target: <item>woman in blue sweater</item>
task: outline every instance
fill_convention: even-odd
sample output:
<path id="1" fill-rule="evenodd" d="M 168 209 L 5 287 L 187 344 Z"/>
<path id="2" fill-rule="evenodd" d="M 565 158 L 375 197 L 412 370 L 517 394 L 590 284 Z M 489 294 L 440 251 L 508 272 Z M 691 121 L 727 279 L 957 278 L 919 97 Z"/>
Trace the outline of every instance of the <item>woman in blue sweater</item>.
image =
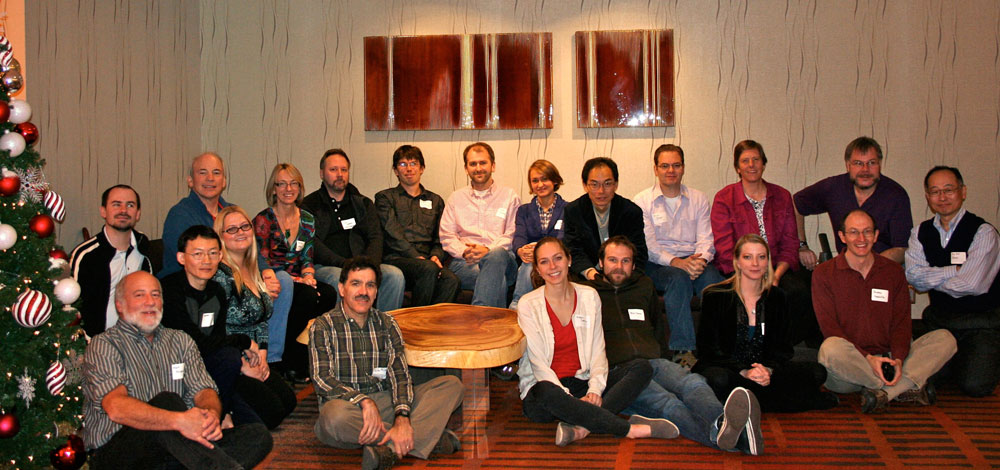
<path id="1" fill-rule="evenodd" d="M 567 202 L 556 193 L 563 181 L 555 165 L 542 158 L 532 163 L 528 171 L 528 179 L 530 191 L 534 196 L 531 201 L 520 206 L 516 212 L 515 231 L 512 245 L 521 263 L 518 273 L 512 302 L 509 307 L 516 310 L 520 297 L 534 289 L 531 278 L 533 258 L 533 252 L 536 242 L 548 235 L 562 240 L 564 233 L 563 213 Z"/>

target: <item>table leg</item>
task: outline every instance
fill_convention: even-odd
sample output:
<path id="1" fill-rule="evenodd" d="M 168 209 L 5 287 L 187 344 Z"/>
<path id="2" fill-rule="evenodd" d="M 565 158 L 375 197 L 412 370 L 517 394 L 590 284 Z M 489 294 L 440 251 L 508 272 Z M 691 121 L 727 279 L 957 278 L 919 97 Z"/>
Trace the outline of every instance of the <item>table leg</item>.
<path id="1" fill-rule="evenodd" d="M 462 379 L 465 390 L 463 402 L 463 419 L 462 440 L 467 443 L 471 441 L 472 445 L 471 452 L 466 453 L 466 458 L 487 459 L 489 454 L 489 446 L 486 434 L 486 416 L 490 409 L 489 396 L 489 375 L 486 369 L 462 369 Z"/>

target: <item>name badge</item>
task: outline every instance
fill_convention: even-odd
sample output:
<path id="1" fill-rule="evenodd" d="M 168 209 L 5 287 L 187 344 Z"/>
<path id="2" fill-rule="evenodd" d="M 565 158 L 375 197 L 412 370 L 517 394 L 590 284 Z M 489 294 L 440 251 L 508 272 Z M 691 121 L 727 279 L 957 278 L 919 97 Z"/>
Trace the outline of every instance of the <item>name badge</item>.
<path id="1" fill-rule="evenodd" d="M 879 289 L 873 288 L 871 291 L 871 300 L 879 302 L 888 302 L 889 298 L 889 294 L 888 290 L 883 289 Z"/>
<path id="2" fill-rule="evenodd" d="M 573 317 L 575 325 L 577 325 L 585 328 L 589 327 L 590 323 L 590 319 L 587 317 L 581 315 L 577 315 Z"/>
<path id="3" fill-rule="evenodd" d="M 373 369 L 373 371 L 372 376 L 377 379 L 380 380 L 385 380 L 387 377 L 387 368 L 381 367 L 377 367 Z"/>
<path id="4" fill-rule="evenodd" d="M 554 225 L 554 230 L 561 230 L 563 225 L 563 221 L 562 219 L 558 219 Z"/>
<path id="5" fill-rule="evenodd" d="M 506 206 L 501 208 L 497 209 L 496 214 L 497 217 L 501 218 L 505 218 L 507 214 L 507 210 Z"/>
<path id="6" fill-rule="evenodd" d="M 172 380 L 183 380 L 185 364 L 183 363 L 177 363 L 171 365 L 171 376 Z"/>
<path id="7" fill-rule="evenodd" d="M 641 321 L 645 320 L 644 310 L 642 309 L 630 308 L 627 310 L 630 320 Z"/>
<path id="8" fill-rule="evenodd" d="M 667 218 L 666 214 L 661 212 L 654 212 L 652 215 L 653 222 L 658 225 L 666 222 Z"/>
<path id="9" fill-rule="evenodd" d="M 295 251 L 301 251 L 303 250 L 305 245 L 305 241 L 299 240 L 298 239 L 295 243 Z"/>
<path id="10" fill-rule="evenodd" d="M 428 200 L 420 200 L 419 203 L 419 207 L 423 209 L 428 209 L 428 210 L 432 209 L 432 201 Z"/>
<path id="11" fill-rule="evenodd" d="M 350 218 L 341 221 L 342 227 L 345 230 L 349 230 L 356 226 L 356 222 L 354 218 Z"/>
<path id="12" fill-rule="evenodd" d="M 210 312 L 208 313 L 203 313 L 201 319 L 201 327 L 205 328 L 210 327 L 214 325 L 214 318 L 215 312 Z"/>
<path id="13" fill-rule="evenodd" d="M 951 264 L 956 265 L 961 265 L 965 263 L 967 254 L 966 252 L 951 252 L 950 255 L 951 260 Z"/>

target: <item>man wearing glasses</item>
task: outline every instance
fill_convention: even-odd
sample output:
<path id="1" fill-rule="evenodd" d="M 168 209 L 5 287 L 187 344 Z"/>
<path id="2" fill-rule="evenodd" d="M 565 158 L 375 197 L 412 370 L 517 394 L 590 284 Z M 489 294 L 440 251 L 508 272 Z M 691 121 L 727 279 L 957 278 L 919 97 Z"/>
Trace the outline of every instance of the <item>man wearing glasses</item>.
<path id="1" fill-rule="evenodd" d="M 341 269 L 346 259 L 362 255 L 367 256 L 381 267 L 382 281 L 377 307 L 378 311 L 391 311 L 401 307 L 405 282 L 403 272 L 394 266 L 381 263 L 383 255 L 383 235 L 377 212 L 371 199 L 362 195 L 349 180 L 351 162 L 343 149 L 330 149 L 325 152 L 320 161 L 321 187 L 308 195 L 302 200 L 301 207 L 315 216 L 314 261 L 316 268 L 315 279 L 335 287 L 339 281 Z"/>
<path id="2" fill-rule="evenodd" d="M 930 304 L 923 312 L 923 321 L 930 328 L 947 328 L 958 340 L 958 352 L 940 375 L 941 379 L 957 384 L 965 394 L 976 397 L 991 395 L 1000 379 L 1000 363 L 996 359 L 1000 354 L 1000 281 L 997 274 L 1000 269 L 1000 238 L 995 227 L 962 207 L 968 193 L 960 171 L 955 167 L 937 166 L 929 171 L 924 180 L 925 195 L 928 205 L 936 215 L 912 230 L 906 255 L 906 278 L 917 290 L 929 292 Z"/>
<path id="3" fill-rule="evenodd" d="M 221 239 L 211 228 L 203 225 L 194 225 L 185 230 L 180 236 L 177 243 L 177 261 L 183 269 L 162 279 L 163 306 L 162 326 L 183 331 L 193 339 L 204 361 L 205 368 L 217 385 L 224 415 L 232 412 L 232 420 L 237 424 L 260 422 L 260 418 L 236 395 L 235 383 L 241 372 L 244 357 L 248 360 L 250 366 L 255 367 L 260 360 L 259 345 L 245 334 L 228 334 L 226 330 L 227 316 L 227 297 L 223 287 L 212 279 L 218 267 L 221 257 Z M 227 420 L 223 428 L 233 424 Z"/>
<path id="4" fill-rule="evenodd" d="M 847 247 L 844 252 L 817 267 L 813 276 L 812 295 L 816 316 L 825 339 L 819 350 L 818 360 L 829 371 L 825 387 L 836 393 L 861 392 L 861 408 L 863 413 L 878 413 L 886 411 L 890 401 L 932 404 L 936 396 L 928 379 L 944 365 L 957 349 L 955 339 L 946 329 L 936 329 L 913 341 L 908 286 L 902 266 L 882 256 L 875 256 L 873 246 L 880 233 L 871 216 L 861 208 L 848 213 L 838 229 L 838 238 Z"/>
<path id="5" fill-rule="evenodd" d="M 71 254 L 70 263 L 71 274 L 81 286 L 80 307 L 82 325 L 88 336 L 93 337 L 114 325 L 118 320 L 118 314 L 115 306 L 114 289 L 127 274 L 141 270 L 152 273 L 151 261 L 146 256 L 150 251 L 150 243 L 145 234 L 134 229 L 141 216 L 141 201 L 136 191 L 128 185 L 120 184 L 107 189 L 102 195 L 100 213 L 105 222 L 101 231 L 75 248 Z"/>
<path id="6" fill-rule="evenodd" d="M 675 352 L 672 360 L 689 368 L 694 365 L 695 333 L 690 303 L 692 295 L 699 297 L 706 286 L 722 281 L 723 277 L 711 263 L 715 252 L 710 216 L 710 204 L 703 193 L 682 184 L 684 173 L 684 153 L 681 147 L 671 144 L 663 144 L 654 151 L 654 173 L 658 182 L 636 195 L 635 202 L 643 211 L 645 240 L 649 251 L 649 259 L 644 269 L 658 291 L 662 291 L 670 331 L 669 348 Z"/>
<path id="7" fill-rule="evenodd" d="M 633 258 L 637 271 L 646 267 L 648 256 L 644 230 L 643 213 L 639 206 L 616 193 L 618 185 L 618 166 L 611 158 L 599 157 L 586 160 L 581 175 L 586 194 L 567 205 L 565 209 L 565 234 L 564 241 L 570 251 L 572 259 L 571 271 L 589 280 L 595 279 L 598 274 L 598 252 L 601 244 L 609 238 L 616 235 L 623 235 L 636 246 Z"/>
<path id="8" fill-rule="evenodd" d="M 393 170 L 399 182 L 398 186 L 378 192 L 375 197 L 375 203 L 385 235 L 386 254 L 385 262 L 399 268 L 403 273 L 411 289 L 413 306 L 421 306 L 454 301 L 459 287 L 459 279 L 443 263 L 446 257 L 440 241 L 438 229 L 444 209 L 444 200 L 438 195 L 425 189 L 420 181 L 425 168 L 424 158 L 419 148 L 411 145 L 402 145 L 393 153 Z"/>

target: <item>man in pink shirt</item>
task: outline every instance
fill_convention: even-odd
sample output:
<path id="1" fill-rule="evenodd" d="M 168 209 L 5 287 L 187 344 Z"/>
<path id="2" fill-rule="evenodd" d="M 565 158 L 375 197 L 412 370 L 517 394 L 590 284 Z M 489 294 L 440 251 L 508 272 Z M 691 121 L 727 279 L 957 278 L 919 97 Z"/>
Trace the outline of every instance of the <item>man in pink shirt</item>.
<path id="1" fill-rule="evenodd" d="M 492 177 L 495 167 L 495 154 L 487 143 L 477 142 L 466 147 L 463 156 L 466 171 L 470 178 L 470 186 L 455 191 L 448 199 L 440 223 L 440 241 L 445 251 L 451 256 L 450 269 L 461 280 L 462 288 L 474 290 L 472 304 L 502 308 L 507 305 L 507 288 L 515 282 L 517 269 L 514 252 L 510 249 L 515 228 L 515 218 L 520 199 L 512 189 L 495 183 Z"/>

